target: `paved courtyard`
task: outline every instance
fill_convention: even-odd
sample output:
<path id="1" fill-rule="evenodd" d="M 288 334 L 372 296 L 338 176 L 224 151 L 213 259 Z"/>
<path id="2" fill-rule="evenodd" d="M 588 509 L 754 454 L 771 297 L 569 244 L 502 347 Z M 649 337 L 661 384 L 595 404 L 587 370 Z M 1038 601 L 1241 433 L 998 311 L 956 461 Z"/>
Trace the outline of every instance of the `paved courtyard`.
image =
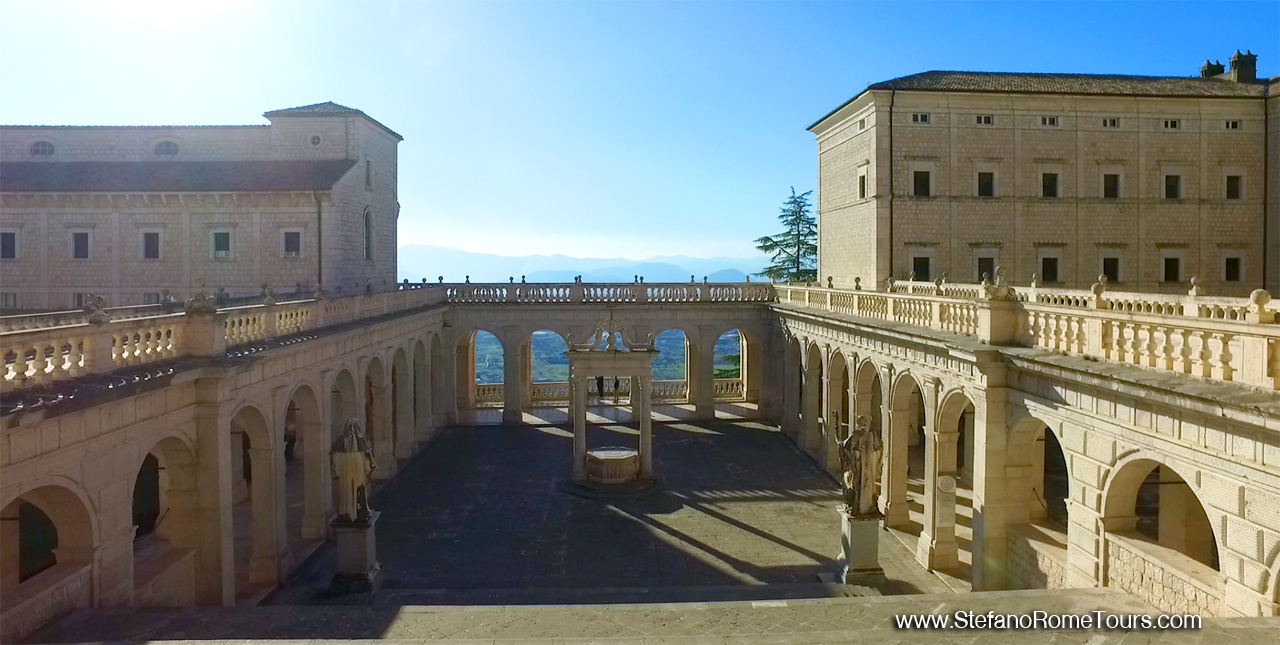
<path id="1" fill-rule="evenodd" d="M 818 573 L 834 571 L 838 547 L 837 484 L 773 427 L 750 421 L 666 424 L 654 425 L 655 467 L 667 490 L 639 500 L 598 501 L 573 497 L 560 489 L 570 470 L 571 434 L 560 427 L 467 427 L 446 429 L 377 496 L 379 557 L 388 575 L 383 599 L 393 594 L 406 604 L 538 602 L 608 602 L 619 598 L 587 590 L 691 587 L 720 589 L 756 585 L 816 585 Z M 880 550 L 890 582 L 883 594 L 948 592 L 941 580 L 919 568 L 898 540 L 884 532 Z M 320 592 L 332 574 L 332 551 L 323 551 L 269 602 L 276 604 L 309 604 L 321 601 Z M 602 424 L 589 429 L 590 445 L 636 445 L 635 430 Z"/>

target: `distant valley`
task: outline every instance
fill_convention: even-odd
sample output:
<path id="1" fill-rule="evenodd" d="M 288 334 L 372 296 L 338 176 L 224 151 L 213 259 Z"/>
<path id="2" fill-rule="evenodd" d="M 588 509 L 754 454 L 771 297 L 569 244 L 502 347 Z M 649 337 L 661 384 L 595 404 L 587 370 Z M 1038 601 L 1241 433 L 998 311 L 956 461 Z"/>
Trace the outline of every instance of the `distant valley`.
<path id="1" fill-rule="evenodd" d="M 529 282 L 570 282 L 580 274 L 585 282 L 632 282 L 636 276 L 643 276 L 646 282 L 687 282 L 692 278 L 701 283 L 704 277 L 712 282 L 742 282 L 751 274 L 758 272 L 767 264 L 767 258 L 760 256 L 752 258 L 697 258 L 685 256 L 664 256 L 638 260 L 622 258 L 580 258 L 558 255 L 501 256 L 431 245 L 407 245 L 399 248 L 398 259 L 399 279 L 418 283 L 424 278 L 433 283 L 442 275 L 446 282 L 461 282 L 469 277 L 472 282 L 506 282 L 512 278 Z"/>

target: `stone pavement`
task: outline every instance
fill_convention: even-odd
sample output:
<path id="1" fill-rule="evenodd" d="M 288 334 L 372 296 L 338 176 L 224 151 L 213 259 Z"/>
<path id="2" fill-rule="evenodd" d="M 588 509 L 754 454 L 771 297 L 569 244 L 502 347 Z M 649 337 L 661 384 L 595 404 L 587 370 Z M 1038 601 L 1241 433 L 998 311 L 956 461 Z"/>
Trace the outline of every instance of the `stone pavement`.
<path id="1" fill-rule="evenodd" d="M 839 539 L 837 484 L 774 427 L 750 421 L 665 424 L 654 424 L 655 468 L 667 490 L 643 499 L 606 501 L 580 499 L 559 490 L 570 473 L 571 434 L 559 427 L 463 427 L 444 430 L 377 495 L 374 504 L 383 514 L 377 526 L 379 557 L 387 574 L 387 590 L 455 590 L 449 594 L 401 594 L 406 603 L 560 603 L 564 590 L 608 588 L 642 590 L 817 583 L 817 573 L 834 571 Z M 882 533 L 881 556 L 891 584 L 881 591 L 889 594 L 943 592 L 949 588 L 914 562 L 912 554 L 888 533 Z M 300 569 L 292 582 L 267 602 L 274 604 L 315 604 L 333 573 L 333 553 L 327 548 Z M 634 431 L 620 426 L 593 426 L 589 434 L 590 445 L 635 445 Z M 491 590 L 489 597 L 458 590 Z"/>
<path id="2" fill-rule="evenodd" d="M 1051 642 L 1099 645 L 1107 643 L 1193 643 L 1275 643 L 1280 637 L 1280 618 L 1208 619 L 1199 631 L 1043 631 L 1039 630 L 921 631 L 895 629 L 893 616 L 907 614 L 952 614 L 959 611 L 1023 614 L 1038 610 L 1056 614 L 1084 614 L 1101 608 L 1112 614 L 1150 614 L 1150 608 L 1133 597 L 1108 589 L 1056 590 L 753 602 L 552 606 L 422 607 L 292 607 L 78 610 L 27 639 L 31 643 L 200 640 L 239 641 L 272 639 L 273 645 L 286 645 L 277 639 L 381 639 L 410 642 L 441 641 L 472 644 L 521 643 L 699 644 L 776 643 L 979 643 L 986 645 Z"/>

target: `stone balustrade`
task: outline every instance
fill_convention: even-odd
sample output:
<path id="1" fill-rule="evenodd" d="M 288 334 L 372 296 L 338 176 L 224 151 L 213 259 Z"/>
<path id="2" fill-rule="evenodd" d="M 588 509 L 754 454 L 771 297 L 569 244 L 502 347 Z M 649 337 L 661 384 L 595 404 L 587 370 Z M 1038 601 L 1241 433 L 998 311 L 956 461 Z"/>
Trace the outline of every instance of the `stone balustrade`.
<path id="1" fill-rule="evenodd" d="M 643 283 L 617 284 L 598 283 L 536 284 L 511 282 L 491 284 L 472 283 L 440 285 L 445 291 L 447 303 L 459 305 L 511 303 L 526 304 L 626 304 L 710 302 L 721 303 L 761 303 L 773 301 L 775 292 L 771 283 L 733 283 L 647 284 Z M 423 287 L 411 284 L 401 284 L 401 290 L 418 291 Z"/>
<path id="2" fill-rule="evenodd" d="M 1102 284 L 1089 291 L 1028 287 L 997 293 L 993 286 L 914 282 L 894 282 L 887 292 L 841 290 L 796 284 L 776 284 L 777 302 L 975 337 L 992 344 L 1033 347 L 1221 381 L 1230 381 L 1271 390 L 1280 389 L 1280 325 L 1276 325 L 1276 312 L 1268 307 L 1271 295 L 1259 290 L 1247 298 L 1107 292 Z"/>

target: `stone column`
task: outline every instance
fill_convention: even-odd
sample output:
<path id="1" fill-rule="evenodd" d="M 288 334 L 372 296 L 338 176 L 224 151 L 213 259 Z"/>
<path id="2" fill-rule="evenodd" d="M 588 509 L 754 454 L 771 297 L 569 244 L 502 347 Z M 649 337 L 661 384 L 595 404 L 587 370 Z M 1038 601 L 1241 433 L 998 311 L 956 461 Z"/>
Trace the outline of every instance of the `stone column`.
<path id="1" fill-rule="evenodd" d="M 1006 419 L 1007 397 L 1004 368 L 992 365 L 981 366 L 987 377 L 987 387 L 977 392 L 973 402 L 975 409 L 974 424 L 973 539 L 971 544 L 973 563 L 971 580 L 974 591 L 1002 590 L 1007 585 L 1007 531 L 1017 498 L 1009 488 L 1006 478 L 1006 456 L 1008 449 L 1008 432 Z"/>
<path id="2" fill-rule="evenodd" d="M 955 468 L 958 434 L 955 428 L 945 429 L 939 413 L 940 384 L 936 378 L 930 380 L 922 397 L 926 408 L 924 505 L 923 528 L 917 546 L 917 560 L 928 569 L 946 569 L 958 566 L 958 551 L 955 535 L 955 515 L 957 476 Z"/>
<path id="3" fill-rule="evenodd" d="M 396 471 L 395 457 L 393 453 L 392 434 L 389 424 L 389 388 L 385 385 L 375 385 L 369 387 L 371 399 L 367 404 L 368 413 L 365 428 L 373 444 L 375 459 L 377 466 L 373 476 L 377 479 L 390 479 Z"/>
<path id="4" fill-rule="evenodd" d="M 885 518 L 885 526 L 904 529 L 910 522 L 907 489 L 907 481 L 909 446 L 910 413 L 909 398 L 899 408 L 894 405 L 892 373 L 887 380 L 888 385 L 881 385 L 884 398 L 885 420 L 885 429 L 882 486 L 882 507 Z"/>
<path id="5" fill-rule="evenodd" d="M 0 545 L 4 546 L 0 550 L 0 594 L 8 594 L 10 590 L 19 584 L 20 557 L 19 544 L 19 521 L 18 504 L 10 504 L 0 515 Z"/>
<path id="6" fill-rule="evenodd" d="M 196 404 L 194 412 L 196 429 L 195 454 L 196 498 L 195 518 L 198 525 L 198 546 L 195 564 L 196 598 L 197 604 L 235 606 L 234 543 L 232 517 L 232 436 L 230 429 L 229 406 L 221 405 L 225 392 L 224 381 L 219 378 L 201 378 L 196 381 Z"/>
<path id="7" fill-rule="evenodd" d="M 689 346 L 687 367 L 690 390 L 690 402 L 695 404 L 695 417 L 699 420 L 715 420 L 714 391 L 714 338 L 707 340 L 714 332 L 706 327 L 699 327 L 697 343 L 688 338 Z"/>
<path id="8" fill-rule="evenodd" d="M 394 457 L 398 459 L 410 459 L 415 453 L 415 407 L 413 403 L 413 370 L 411 366 L 406 366 L 402 375 L 395 375 L 394 362 L 392 369 L 396 385 L 395 400 L 391 402 L 395 409 Z"/>
<path id="9" fill-rule="evenodd" d="M 503 423 L 509 425 L 520 425 L 523 421 L 522 392 L 524 379 L 520 346 L 521 342 L 519 330 L 513 327 L 507 327 L 504 334 L 503 344 L 504 360 L 504 376 L 503 380 L 504 394 Z"/>
<path id="10" fill-rule="evenodd" d="M 326 539 L 329 534 L 329 499 L 332 489 L 328 453 L 330 442 L 325 431 L 325 424 L 317 421 L 304 421 L 298 420 L 298 434 L 302 440 L 305 495 L 304 496 L 304 515 L 302 525 L 302 536 L 306 539 Z"/>
<path id="11" fill-rule="evenodd" d="M 456 424 L 458 420 L 458 390 L 464 385 L 457 382 L 456 352 L 449 349 L 442 336 L 441 346 L 438 384 L 441 389 L 440 401 L 444 404 L 437 410 L 433 404 L 434 425 L 438 428 Z M 436 369 L 433 364 L 429 363 L 433 375 L 432 380 L 433 389 L 437 386 Z"/>
<path id="12" fill-rule="evenodd" d="M 570 378 L 571 398 L 571 412 L 573 423 L 573 448 L 572 481 L 579 482 L 586 480 L 585 463 L 587 446 L 586 437 L 586 415 L 587 387 L 586 379 L 580 376 L 571 374 Z"/>
<path id="13" fill-rule="evenodd" d="M 532 346 L 531 337 L 527 337 L 520 343 L 520 353 L 521 363 L 520 367 L 521 379 L 521 409 L 526 410 L 531 409 L 532 405 L 533 382 L 532 373 Z"/>
<path id="14" fill-rule="evenodd" d="M 287 541 L 284 494 L 285 490 L 283 452 L 272 447 L 259 448 L 253 446 L 251 438 L 250 453 L 253 471 L 252 485 L 253 539 L 253 552 L 249 572 L 249 581 L 254 584 L 279 584 L 292 568 L 292 557 Z"/>
<path id="15" fill-rule="evenodd" d="M 822 398 L 821 367 L 814 365 L 805 365 L 802 402 L 802 413 L 800 435 L 800 444 L 804 451 L 817 460 L 821 445 L 821 433 L 819 419 L 821 412 Z"/>
<path id="16" fill-rule="evenodd" d="M 782 431 L 799 444 L 801 433 L 799 418 L 801 407 L 801 385 L 800 376 L 802 367 L 798 362 L 798 355 L 790 350 L 790 341 L 785 341 L 783 352 L 783 366 L 779 381 L 782 389 L 782 416 L 781 423 Z"/>
<path id="17" fill-rule="evenodd" d="M 637 416 L 640 436 L 639 441 L 640 471 L 639 476 L 641 480 L 652 479 L 654 475 L 653 468 L 652 430 L 650 409 L 651 377 L 646 375 L 631 376 L 631 395 L 633 415 Z"/>

